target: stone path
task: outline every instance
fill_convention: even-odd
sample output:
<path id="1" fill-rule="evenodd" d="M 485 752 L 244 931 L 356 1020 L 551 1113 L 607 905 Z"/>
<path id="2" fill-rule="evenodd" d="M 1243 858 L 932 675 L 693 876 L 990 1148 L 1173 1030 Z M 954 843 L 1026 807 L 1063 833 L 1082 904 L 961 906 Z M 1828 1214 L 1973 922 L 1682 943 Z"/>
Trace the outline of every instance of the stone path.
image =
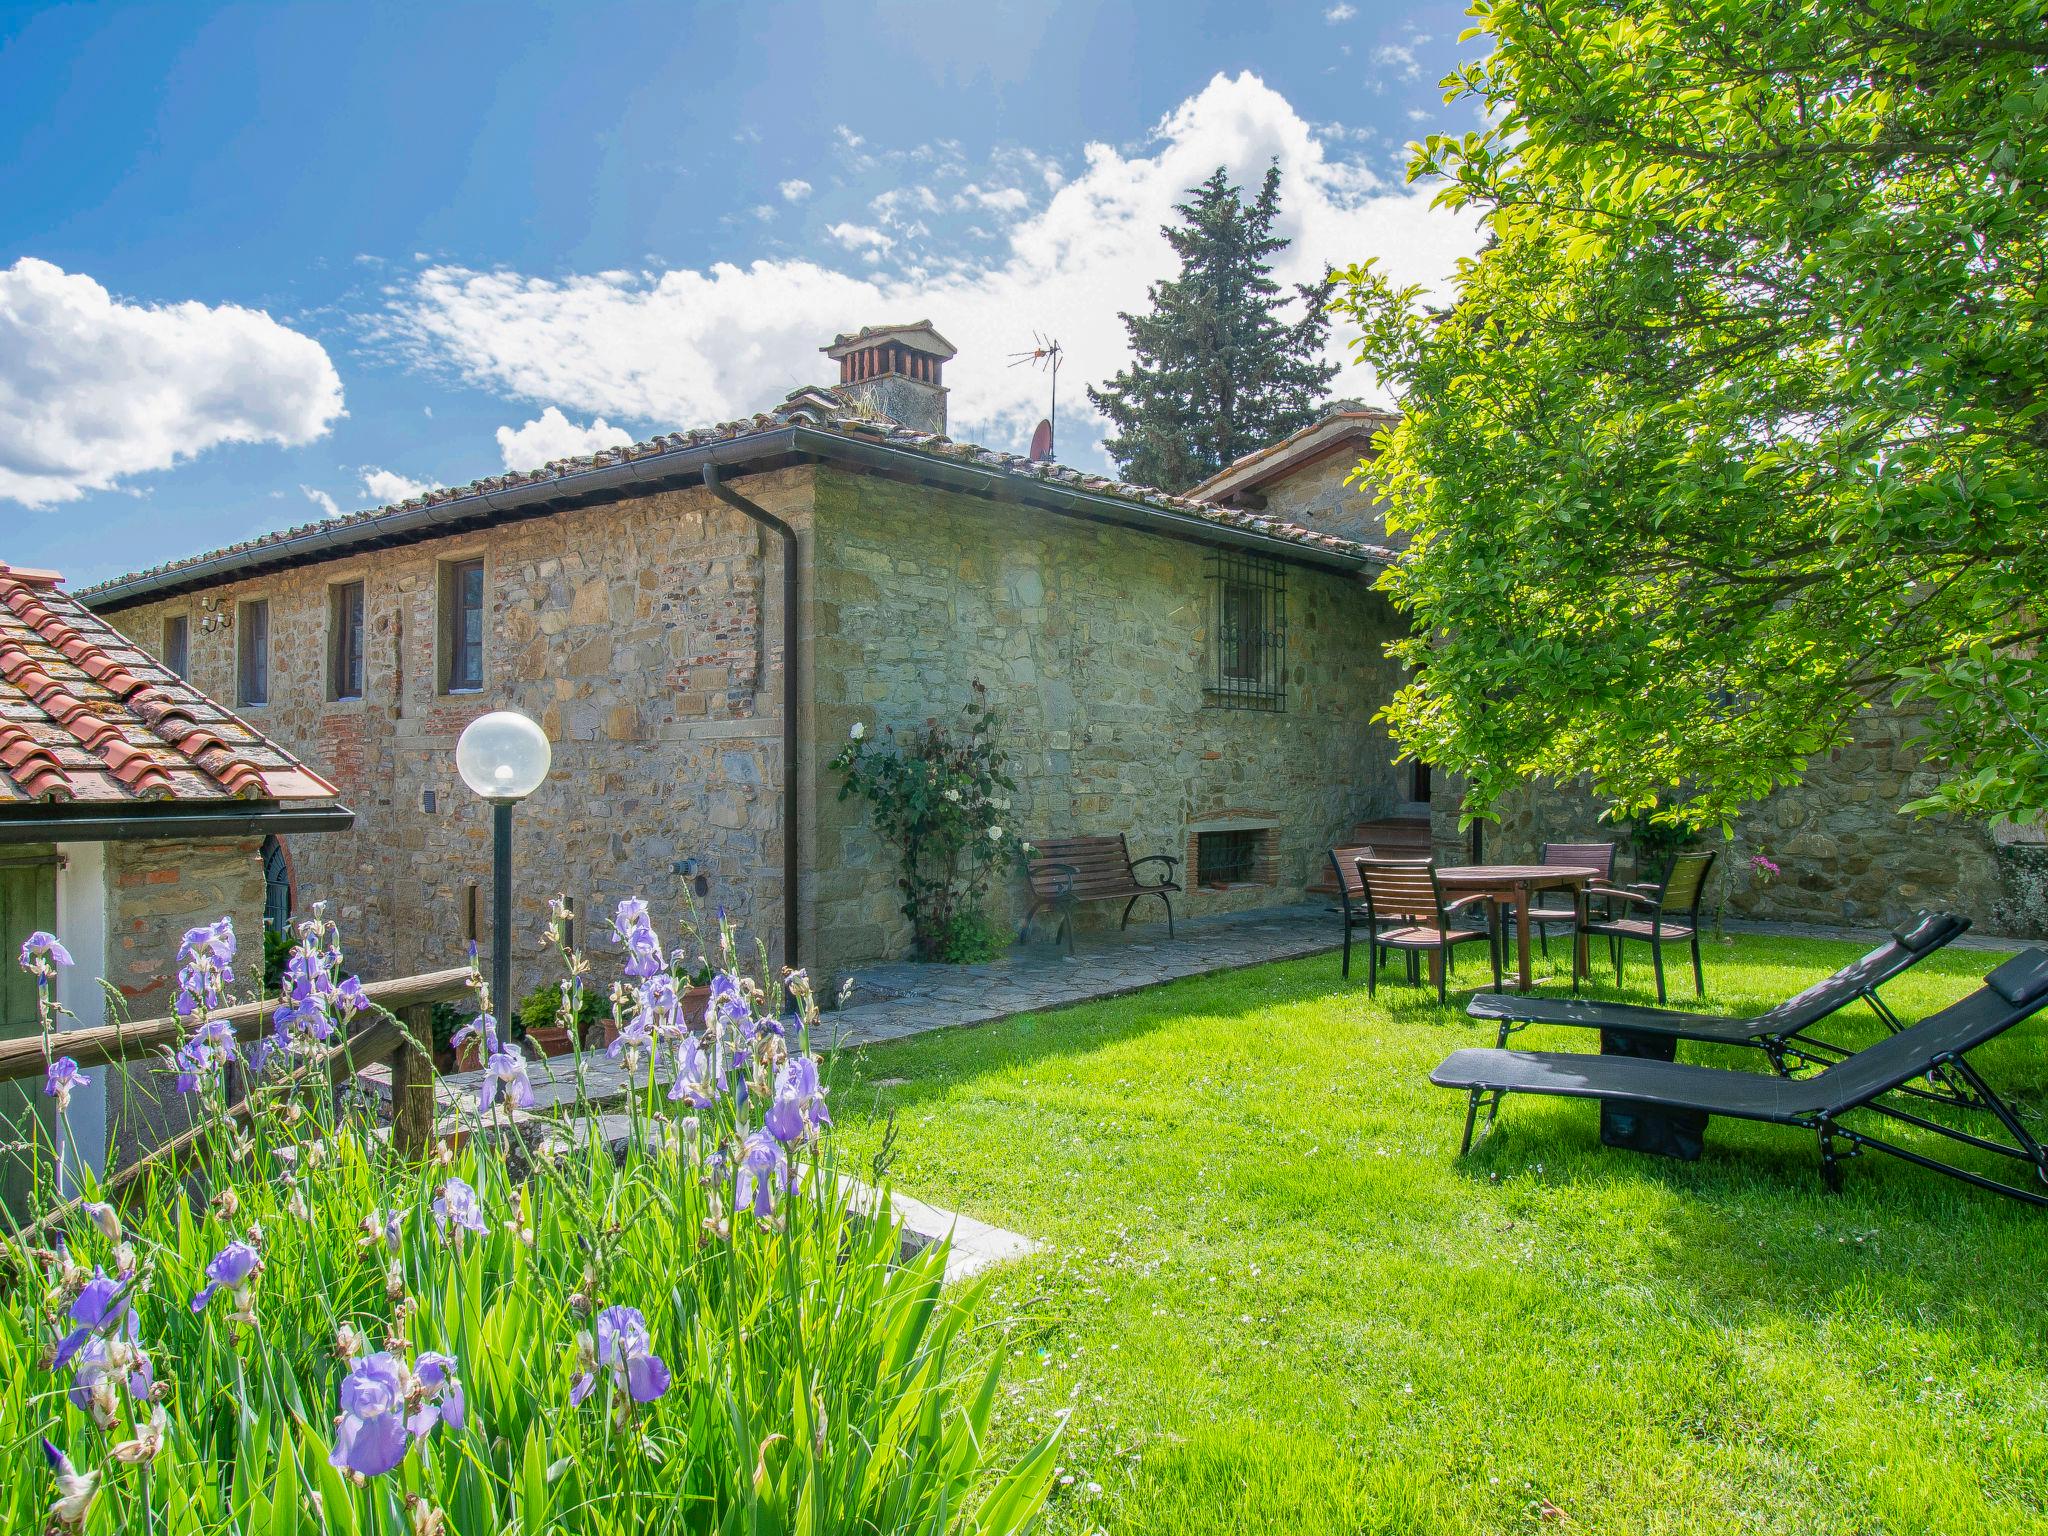
<path id="1" fill-rule="evenodd" d="M 1175 979 L 1331 951 L 1342 943 L 1337 916 L 1318 902 L 1179 921 L 1170 940 L 1162 923 L 1078 938 L 1073 957 L 1050 945 L 1025 946 L 985 964 L 962 966 L 892 963 L 867 967 L 854 975 L 847 1006 L 823 1016 L 818 1048 L 835 1051 L 1132 992 Z M 599 1051 L 529 1063 L 536 1113 L 614 1103 L 627 1089 L 623 1068 Z M 437 1099 L 444 1113 L 475 1102 L 483 1074 L 465 1071 L 436 1078 Z M 379 1069 L 363 1074 L 383 1085 Z"/>
<path id="2" fill-rule="evenodd" d="M 855 973 L 847 1006 L 823 1018 L 829 1048 L 844 1049 L 1128 993 L 1171 980 L 1332 951 L 1341 945 L 1341 921 L 1327 906 L 1313 902 L 1178 921 L 1170 940 L 1163 923 L 1135 926 L 1127 932 L 1080 936 L 1073 957 L 1047 944 L 1015 949 L 997 960 L 977 965 L 935 965 L 904 962 L 872 965 Z"/>

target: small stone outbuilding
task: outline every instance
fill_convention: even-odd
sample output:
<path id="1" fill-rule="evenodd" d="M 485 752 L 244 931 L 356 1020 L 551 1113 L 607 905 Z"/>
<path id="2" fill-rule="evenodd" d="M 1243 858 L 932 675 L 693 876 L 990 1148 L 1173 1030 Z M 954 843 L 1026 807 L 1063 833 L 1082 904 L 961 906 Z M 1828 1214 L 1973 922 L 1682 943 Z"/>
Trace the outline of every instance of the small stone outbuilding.
<path id="1" fill-rule="evenodd" d="M 75 960 L 56 987 L 65 1028 L 113 1022 L 101 977 L 114 989 L 128 1018 L 158 1017 L 170 1012 L 177 947 L 185 930 L 232 915 L 241 944 L 240 974 L 260 967 L 267 888 L 264 850 L 287 836 L 309 848 L 351 825 L 334 787 L 64 592 L 55 573 L 0 566 L 0 1035 L 32 1034 L 38 1028 L 35 986 L 15 962 L 23 941 L 36 929 L 56 932 Z M 103 1070 L 70 1109 L 72 1143 L 97 1165 L 111 1149 L 123 1155 L 149 1140 L 161 1123 L 140 1093 L 109 1099 Z M 48 1114 L 33 1085 L 0 1084 L 0 1116 L 18 1124 L 23 1111 Z M 16 1166 L 0 1171 L 0 1186 L 22 1176 Z"/>

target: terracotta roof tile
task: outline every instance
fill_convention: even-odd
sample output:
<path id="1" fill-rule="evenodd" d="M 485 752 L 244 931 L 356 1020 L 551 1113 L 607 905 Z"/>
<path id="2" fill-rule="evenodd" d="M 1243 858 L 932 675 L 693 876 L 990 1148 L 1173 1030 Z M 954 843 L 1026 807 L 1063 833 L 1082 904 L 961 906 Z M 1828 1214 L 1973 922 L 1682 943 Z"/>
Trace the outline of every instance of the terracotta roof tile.
<path id="1" fill-rule="evenodd" d="M 54 573 L 18 570 L 0 562 L 0 812 L 30 803 L 332 799 L 336 789 L 236 717 L 178 677 L 62 590 Z"/>
<path id="2" fill-rule="evenodd" d="M 1302 526 L 1279 517 L 1217 505 L 1014 453 L 986 448 L 867 417 L 823 387 L 798 388 L 773 411 L 711 426 L 658 435 L 648 440 L 550 462 L 540 469 L 485 476 L 464 486 L 435 488 L 405 501 L 317 521 L 133 573 L 83 590 L 80 596 L 89 601 L 141 579 L 173 574 L 304 538 L 359 530 L 364 542 L 382 537 L 379 524 L 395 514 L 563 479 L 598 468 L 641 460 L 779 430 L 795 424 L 857 440 L 873 441 L 1015 477 L 1058 484 L 1225 527 L 1234 528 L 1324 552 L 1388 564 L 1398 558 L 1392 550 Z M 338 558 L 350 545 L 329 541 L 316 558 Z"/>

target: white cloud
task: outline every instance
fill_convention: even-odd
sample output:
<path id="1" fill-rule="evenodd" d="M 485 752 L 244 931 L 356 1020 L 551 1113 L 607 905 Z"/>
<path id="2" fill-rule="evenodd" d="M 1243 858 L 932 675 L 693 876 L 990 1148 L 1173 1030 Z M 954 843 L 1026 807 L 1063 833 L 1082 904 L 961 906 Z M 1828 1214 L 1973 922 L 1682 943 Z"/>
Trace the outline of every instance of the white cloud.
<path id="1" fill-rule="evenodd" d="M 1140 146 L 1086 145 L 1083 168 L 986 248 L 962 246 L 920 273 L 860 272 L 802 256 L 643 273 L 542 277 L 441 265 L 420 273 L 388 317 L 389 334 L 417 360 L 518 398 L 670 428 L 730 418 L 766 407 L 793 387 L 829 376 L 817 349 L 833 335 L 866 324 L 927 316 L 961 351 L 947 371 L 954 432 L 997 445 L 1020 443 L 1046 407 L 1044 379 L 1005 363 L 1035 329 L 1060 338 L 1067 352 L 1061 403 L 1085 417 L 1082 383 L 1102 381 L 1128 360 L 1119 311 L 1143 308 L 1148 285 L 1175 270 L 1172 252 L 1159 232 L 1176 202 L 1218 165 L 1249 187 L 1276 157 L 1283 175 L 1280 234 L 1293 242 L 1275 271 L 1284 282 L 1313 280 L 1328 265 L 1375 258 L 1396 281 L 1422 283 L 1440 295 L 1457 259 L 1477 251 L 1478 232 L 1471 216 L 1430 207 L 1433 188 L 1397 186 L 1329 145 L 1279 93 L 1247 74 L 1218 78 L 1169 113 Z M 1339 335 L 1330 356 L 1348 366 L 1333 387 L 1339 394 L 1377 394 L 1370 376 L 1346 358 Z M 832 234 L 847 249 L 879 254 L 881 230 L 842 224 Z"/>
<path id="2" fill-rule="evenodd" d="M 798 177 L 781 181 L 778 185 L 778 191 L 785 201 L 793 203 L 801 202 L 810 196 L 813 190 L 811 183 Z"/>
<path id="3" fill-rule="evenodd" d="M 1358 13 L 1353 5 L 1346 3 L 1338 3 L 1325 10 L 1324 19 L 1332 25 L 1344 23 L 1354 19 Z"/>
<path id="4" fill-rule="evenodd" d="M 117 299 L 93 278 L 24 256 L 0 272 L 0 498 L 38 508 L 114 487 L 125 477 L 161 470 L 224 443 L 302 444 L 321 436 L 343 411 L 342 383 L 322 345 L 255 310 L 190 302 L 150 307 Z"/>
<path id="5" fill-rule="evenodd" d="M 569 420 L 558 407 L 548 406 L 541 415 L 516 429 L 503 425 L 495 431 L 506 470 L 534 470 L 554 460 L 587 455 L 607 447 L 624 445 L 633 441 L 631 434 L 606 422 L 600 415 L 586 427 Z"/>
<path id="6" fill-rule="evenodd" d="M 953 199 L 954 208 L 977 207 L 995 212 L 1012 215 L 1023 212 L 1029 206 L 1029 195 L 1019 187 L 985 188 L 970 182 Z"/>
<path id="7" fill-rule="evenodd" d="M 753 204 L 750 211 L 755 218 L 763 223 L 772 222 L 776 217 L 778 211 L 773 204 L 765 203 Z"/>
<path id="8" fill-rule="evenodd" d="M 1420 78 L 1420 65 L 1412 46 L 1402 45 L 1383 45 L 1375 49 L 1372 57 L 1375 65 L 1394 70 L 1401 80 L 1414 81 Z"/>
<path id="9" fill-rule="evenodd" d="M 826 233 L 847 249 L 855 251 L 885 252 L 894 246 L 895 240 L 880 229 L 848 222 L 839 222 L 827 226 Z"/>
<path id="10" fill-rule="evenodd" d="M 328 517 L 340 516 L 341 509 L 332 495 L 322 490 L 302 483 L 299 488 L 304 495 L 319 508 L 323 516 Z"/>
<path id="11" fill-rule="evenodd" d="M 361 470 L 363 490 L 374 504 L 381 505 L 401 502 L 421 494 L 431 488 L 431 483 L 412 479 L 396 472 L 365 465 Z"/>

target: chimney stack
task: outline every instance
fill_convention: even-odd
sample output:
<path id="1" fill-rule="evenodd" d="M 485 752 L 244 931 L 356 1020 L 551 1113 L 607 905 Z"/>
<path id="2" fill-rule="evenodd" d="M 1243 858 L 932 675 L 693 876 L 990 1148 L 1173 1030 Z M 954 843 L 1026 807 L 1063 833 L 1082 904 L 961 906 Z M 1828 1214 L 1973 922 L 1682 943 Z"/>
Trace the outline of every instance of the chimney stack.
<path id="1" fill-rule="evenodd" d="M 866 327 L 852 334 L 842 334 L 821 350 L 840 365 L 840 378 L 834 392 L 851 405 L 917 431 L 944 435 L 947 427 L 946 389 L 942 382 L 943 367 L 957 352 L 926 320 L 908 324 Z"/>

